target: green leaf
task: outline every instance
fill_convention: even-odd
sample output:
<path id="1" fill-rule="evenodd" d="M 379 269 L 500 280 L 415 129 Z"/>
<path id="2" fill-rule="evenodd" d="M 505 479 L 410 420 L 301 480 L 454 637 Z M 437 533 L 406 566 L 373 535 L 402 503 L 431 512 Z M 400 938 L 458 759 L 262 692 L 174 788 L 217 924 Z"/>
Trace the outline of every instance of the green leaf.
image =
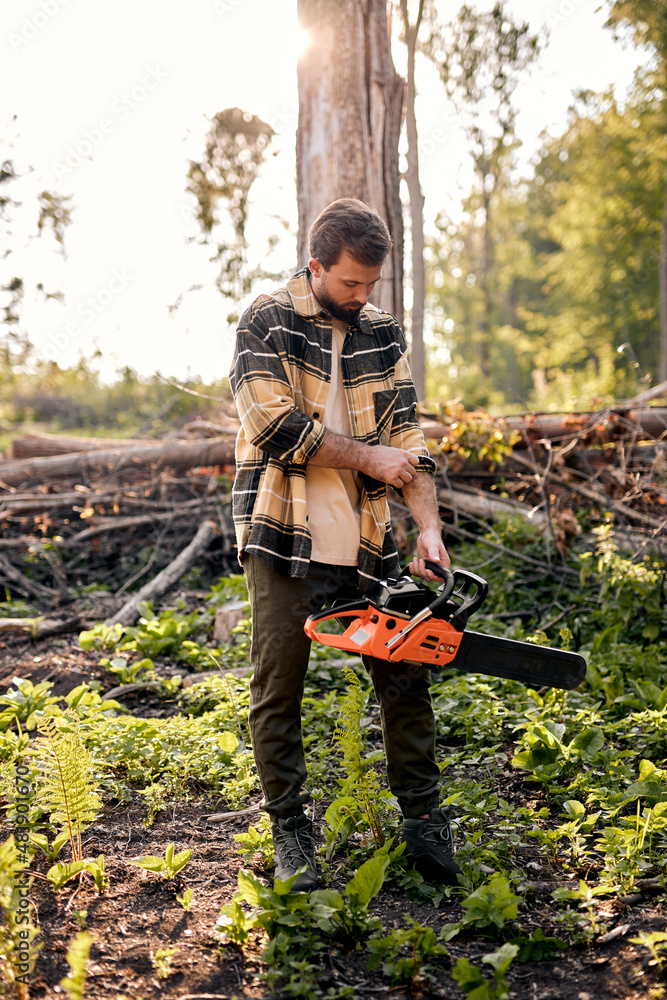
<path id="1" fill-rule="evenodd" d="M 376 851 L 373 857 L 362 864 L 353 877 L 348 883 L 345 890 L 346 894 L 358 905 L 365 907 L 375 896 L 381 888 L 385 879 L 385 875 L 389 860 L 386 851 Z"/>
<path id="2" fill-rule="evenodd" d="M 591 726 L 584 729 L 576 735 L 569 745 L 569 749 L 578 751 L 581 756 L 587 760 L 592 760 L 603 747 L 605 742 L 603 732 L 601 728 L 596 726 Z"/>

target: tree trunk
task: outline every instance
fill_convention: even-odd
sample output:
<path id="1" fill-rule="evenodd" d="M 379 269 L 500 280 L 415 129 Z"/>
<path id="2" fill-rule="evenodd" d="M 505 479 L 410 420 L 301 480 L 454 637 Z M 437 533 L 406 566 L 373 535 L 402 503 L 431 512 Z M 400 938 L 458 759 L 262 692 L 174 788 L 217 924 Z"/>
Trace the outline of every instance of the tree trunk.
<path id="1" fill-rule="evenodd" d="M 658 382 L 667 381 L 667 169 L 665 175 L 665 186 L 663 212 L 662 247 L 659 276 L 660 308 L 660 346 L 658 362 Z"/>
<path id="2" fill-rule="evenodd" d="M 418 398 L 422 401 L 425 397 L 425 354 L 423 338 L 423 328 L 425 289 L 423 213 L 424 200 L 419 181 L 418 138 L 415 114 L 415 55 L 417 39 L 423 12 L 424 0 L 420 0 L 415 26 L 410 26 L 407 0 L 402 0 L 401 7 L 407 50 L 406 130 L 408 143 L 406 180 L 409 196 L 411 223 L 413 301 L 411 315 L 411 370 Z"/>
<path id="3" fill-rule="evenodd" d="M 299 265 L 306 265 L 309 256 L 307 247 L 308 229 L 318 214 L 332 201 L 341 197 L 357 197 L 379 213 L 387 224 L 394 242 L 394 251 L 385 266 L 374 297 L 377 306 L 394 314 L 402 323 L 403 309 L 403 229 L 399 189 L 398 148 L 403 102 L 403 81 L 397 74 L 392 62 L 385 0 L 298 0 L 298 14 L 302 27 L 310 33 L 311 43 L 298 63 L 299 121 L 297 136 L 297 181 L 299 220 L 298 253 Z"/>

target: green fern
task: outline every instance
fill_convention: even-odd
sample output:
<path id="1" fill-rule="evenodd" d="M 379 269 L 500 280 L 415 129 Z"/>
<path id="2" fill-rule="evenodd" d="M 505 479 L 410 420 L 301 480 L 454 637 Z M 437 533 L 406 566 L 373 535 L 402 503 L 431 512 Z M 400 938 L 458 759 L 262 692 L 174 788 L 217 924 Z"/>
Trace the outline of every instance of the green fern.
<path id="1" fill-rule="evenodd" d="M 350 686 L 341 703 L 338 722 L 334 731 L 333 740 L 341 751 L 347 778 L 343 784 L 343 794 L 355 797 L 378 845 L 384 846 L 384 833 L 374 803 L 384 797 L 377 776 L 374 770 L 366 765 L 364 758 L 364 746 L 361 725 L 363 715 L 365 698 L 359 679 L 350 668 L 346 667 L 343 672 Z"/>
<path id="2" fill-rule="evenodd" d="M 41 735 L 35 742 L 30 752 L 35 758 L 38 770 L 36 789 L 36 801 L 50 817 L 50 821 L 69 836 L 74 861 L 82 860 L 81 833 L 95 821 L 103 805 L 94 785 L 92 759 L 85 747 L 81 737 L 78 718 L 75 713 L 68 710 L 60 721 L 50 717 L 39 720 L 38 729 Z"/>
<path id="3" fill-rule="evenodd" d="M 12 834 L 0 847 L 0 912 L 4 918 L 4 923 L 0 923 L 0 993 L 4 983 L 13 985 L 18 1000 L 27 1000 L 29 975 L 32 970 L 38 948 L 33 941 L 39 930 L 32 924 L 29 897 L 26 893 L 33 880 L 23 871 L 28 862 L 28 856 L 23 849 L 18 851 Z"/>
<path id="4" fill-rule="evenodd" d="M 80 931 L 76 935 L 69 947 L 66 958 L 71 971 L 60 981 L 60 985 L 69 995 L 70 1000 L 83 1000 L 87 973 L 87 967 L 90 949 L 93 939 L 88 931 Z"/>

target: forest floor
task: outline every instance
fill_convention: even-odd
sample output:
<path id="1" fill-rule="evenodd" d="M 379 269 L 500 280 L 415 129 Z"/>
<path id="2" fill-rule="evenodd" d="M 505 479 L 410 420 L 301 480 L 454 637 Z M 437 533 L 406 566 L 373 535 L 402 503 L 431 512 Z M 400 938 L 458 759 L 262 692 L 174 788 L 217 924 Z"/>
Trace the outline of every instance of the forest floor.
<path id="1" fill-rule="evenodd" d="M 85 995 L 92 1000 L 133 1000 L 296 996 L 299 992 L 266 982 L 262 935 L 252 931 L 244 948 L 222 943 L 215 929 L 221 907 L 231 901 L 243 863 L 233 834 L 244 833 L 260 814 L 244 813 L 223 822 L 211 822 L 208 817 L 229 807 L 223 796 L 189 793 L 189 798 L 164 801 L 150 818 L 145 796 L 135 791 L 124 801 L 107 800 L 96 822 L 85 831 L 83 845 L 86 857 L 105 856 L 109 887 L 98 896 L 90 879 L 70 882 L 56 894 L 43 877 L 51 864 L 44 858 L 32 862 L 31 901 L 41 944 L 31 977 L 30 998 L 52 998 L 66 993 L 61 983 L 68 971 L 66 952 L 76 932 L 85 927 L 93 934 Z M 630 893 L 624 898 L 600 899 L 586 912 L 594 918 L 584 938 L 564 932 L 561 906 L 551 901 L 554 888 L 574 885 L 576 866 L 564 866 L 558 854 L 549 857 L 541 844 L 524 842 L 515 854 L 528 878 L 518 892 L 522 899 L 514 931 L 501 939 L 527 941 L 541 928 L 545 938 L 558 938 L 562 945 L 538 961 L 514 962 L 507 974 L 508 994 L 491 981 L 471 995 L 482 1000 L 505 996 L 529 1000 L 656 1000 L 664 994 L 664 973 L 646 949 L 629 941 L 639 932 L 662 932 L 666 924 L 664 894 Z M 330 941 L 318 957 L 319 972 L 313 996 L 460 998 L 464 994 L 451 975 L 452 966 L 463 956 L 476 966 L 500 941 L 491 931 L 465 930 L 447 945 L 449 956 L 434 958 L 407 982 L 394 984 L 380 971 L 367 970 L 368 952 Z M 102 693 L 117 685 L 95 650 L 83 651 L 75 637 L 37 641 L 11 638 L 0 644 L 0 695 L 7 691 L 13 677 L 52 684 L 51 695 L 64 696 L 77 685 L 99 681 Z M 428 900 L 388 878 L 371 904 L 385 934 L 403 925 L 405 915 L 438 933 L 443 926 L 461 919 L 463 911 L 455 893 Z M 496 746 L 493 789 L 510 811 L 550 805 L 543 790 L 509 763 L 515 749 L 510 743 Z M 177 698 L 137 691 L 119 700 L 136 718 L 166 719 L 179 713 Z M 169 881 L 129 863 L 129 859 L 147 855 L 163 856 L 170 842 L 179 851 L 190 849 L 193 855 L 181 873 Z M 350 874 L 343 850 L 326 869 L 327 886 L 342 890 Z M 379 742 L 378 706 L 369 703 L 365 723 L 372 742 Z M 270 883 L 272 871 L 257 854 L 248 866 L 258 878 Z M 167 658 L 155 658 L 157 675 L 170 676 L 175 667 Z M 319 827 L 328 798 L 313 803 L 315 825 Z M 589 859 L 578 873 L 584 879 L 596 878 Z M 188 888 L 194 892 L 189 910 L 178 898 Z M 336 771 L 331 769 L 329 793 L 334 794 Z M 243 805 L 259 801 L 255 790 Z M 471 775 L 485 763 L 467 765 Z"/>

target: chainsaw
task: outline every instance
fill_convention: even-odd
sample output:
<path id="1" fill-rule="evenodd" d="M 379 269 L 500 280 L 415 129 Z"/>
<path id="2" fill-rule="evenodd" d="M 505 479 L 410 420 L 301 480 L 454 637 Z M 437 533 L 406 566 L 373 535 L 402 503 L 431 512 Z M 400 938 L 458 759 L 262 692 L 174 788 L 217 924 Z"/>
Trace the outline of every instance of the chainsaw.
<path id="1" fill-rule="evenodd" d="M 428 667 L 452 667 L 459 670 L 516 680 L 537 687 L 574 688 L 586 678 L 585 658 L 576 653 L 471 631 L 466 628 L 469 617 L 478 609 L 488 594 L 488 583 L 474 573 L 461 569 L 450 570 L 426 559 L 426 567 L 444 582 L 435 592 L 422 581 L 413 579 L 406 568 L 400 576 L 372 583 L 363 598 L 352 601 L 336 601 L 329 607 L 308 617 L 304 627 L 306 634 L 313 640 L 334 648 L 392 662 L 404 662 L 422 664 Z M 325 623 L 336 623 L 344 632 L 317 631 Z"/>

